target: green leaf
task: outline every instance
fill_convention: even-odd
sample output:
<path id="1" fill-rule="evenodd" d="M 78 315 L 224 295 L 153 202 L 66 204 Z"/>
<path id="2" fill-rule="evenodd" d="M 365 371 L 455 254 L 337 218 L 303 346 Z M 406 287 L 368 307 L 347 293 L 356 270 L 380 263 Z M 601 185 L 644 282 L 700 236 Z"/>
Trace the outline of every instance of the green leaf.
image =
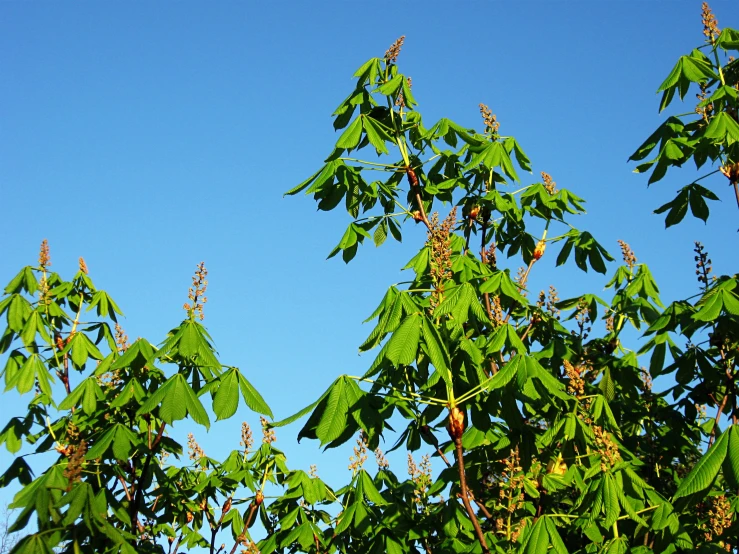
<path id="1" fill-rule="evenodd" d="M 721 112 L 712 118 L 704 133 L 704 137 L 712 139 L 716 143 L 724 143 L 729 146 L 738 141 L 739 141 L 739 125 L 729 113 Z"/>
<path id="2" fill-rule="evenodd" d="M 237 368 L 233 367 L 220 376 L 218 389 L 213 398 L 213 411 L 217 417 L 217 420 L 226 419 L 230 418 L 237 411 L 239 400 L 239 373 Z"/>
<path id="3" fill-rule="evenodd" d="M 698 194 L 691 194 L 689 198 L 689 203 L 692 215 L 697 218 L 702 219 L 705 223 L 709 215 L 709 209 L 707 204 L 702 196 Z"/>
<path id="4" fill-rule="evenodd" d="M 432 364 L 440 374 L 448 386 L 452 386 L 451 377 L 448 360 L 449 356 L 444 347 L 442 340 L 432 322 L 425 316 L 422 322 L 424 343 L 426 346 L 426 351 Z"/>
<path id="5" fill-rule="evenodd" d="M 551 545 L 555 554 L 569 554 L 567 549 L 562 539 L 552 518 L 544 517 L 545 523 L 546 527 L 549 537 Z"/>
<path id="6" fill-rule="evenodd" d="M 316 430 L 316 435 L 322 445 L 329 443 L 340 437 L 346 427 L 347 422 L 349 405 L 346 388 L 346 377 L 342 376 L 333 385 L 330 390 L 326 406 Z"/>
<path id="7" fill-rule="evenodd" d="M 739 485 L 739 426 L 735 424 L 729 427 L 724 433 L 729 435 L 729 443 L 727 451 L 728 453 L 723 463 L 724 473 L 733 483 L 735 487 Z"/>
<path id="8" fill-rule="evenodd" d="M 394 94 L 402 85 L 405 77 L 401 74 L 397 74 L 390 80 L 377 88 L 374 92 L 387 96 Z"/>
<path id="9" fill-rule="evenodd" d="M 358 145 L 362 134 L 362 117 L 359 116 L 347 127 L 339 138 L 335 147 L 351 151 Z"/>
<path id="10" fill-rule="evenodd" d="M 158 416 L 167 423 L 171 424 L 177 420 L 184 419 L 188 413 L 194 421 L 208 428 L 210 424 L 206 411 L 183 375 L 179 373 L 169 378 L 162 386 L 157 389 L 139 409 L 137 413 L 142 414 L 149 413 L 159 408 Z"/>
<path id="11" fill-rule="evenodd" d="M 665 227 L 667 228 L 680 222 L 686 215 L 689 202 L 689 191 L 683 188 L 678 195 L 671 201 L 654 211 L 655 214 L 660 214 L 670 209 L 665 220 Z"/>
<path id="12" fill-rule="evenodd" d="M 603 393 L 605 397 L 609 402 L 613 400 L 615 396 L 615 384 L 611 375 L 610 367 L 606 367 L 600 382 L 599 381 L 598 387 Z"/>
<path id="13" fill-rule="evenodd" d="M 16 388 L 20 394 L 24 394 L 32 389 L 37 381 L 42 392 L 52 398 L 51 384 L 53 379 L 39 354 L 34 353 L 27 357 L 21 367 L 16 370 L 13 375 L 6 373 L 6 391 Z"/>
<path id="14" fill-rule="evenodd" d="M 338 518 L 338 522 L 335 529 L 335 532 L 337 535 L 344 532 L 351 524 L 353 520 L 355 512 L 357 508 L 357 503 L 354 503 L 345 509 L 342 514 L 340 514 Z"/>
<path id="15" fill-rule="evenodd" d="M 657 92 L 665 91 L 676 87 L 681 84 L 683 80 L 689 82 L 702 83 L 711 80 L 717 80 L 718 76 L 714 72 L 710 63 L 702 59 L 684 55 L 679 60 L 663 83 L 660 86 Z M 681 87 L 681 99 L 684 95 L 682 85 Z"/>
<path id="16" fill-rule="evenodd" d="M 373 240 L 376 247 L 378 247 L 384 243 L 387 237 L 388 229 L 388 224 L 386 219 L 383 219 L 377 227 L 373 235 Z"/>
<path id="17" fill-rule="evenodd" d="M 139 440 L 137 436 L 131 429 L 120 423 L 117 423 L 109 429 L 100 437 L 96 437 L 92 446 L 86 455 L 86 459 L 90 460 L 94 460 L 98 458 L 103 458 L 105 454 L 111 446 L 115 459 L 120 460 L 128 460 L 134 445 L 138 444 Z"/>
<path id="18" fill-rule="evenodd" d="M 621 512 L 618 500 L 618 493 L 612 476 L 607 472 L 602 479 L 601 486 L 603 489 L 603 507 L 605 514 L 605 521 L 603 522 L 603 526 L 609 529 L 618 518 Z"/>
<path id="19" fill-rule="evenodd" d="M 520 363 L 523 361 L 523 355 L 519 354 L 504 365 L 488 382 L 486 389 L 489 390 L 493 390 L 504 387 L 506 385 L 515 377 L 518 371 Z"/>
<path id="20" fill-rule="evenodd" d="M 422 318 L 421 314 L 409 314 L 403 321 L 398 329 L 394 332 L 389 341 L 386 356 L 389 361 L 397 366 L 400 365 L 410 365 L 415 361 L 420 339 Z"/>
<path id="21" fill-rule="evenodd" d="M 27 535 L 19 541 L 13 550 L 13 552 L 27 554 L 54 554 L 54 552 L 43 538 L 49 534 L 34 533 L 36 534 Z"/>
<path id="22" fill-rule="evenodd" d="M 362 483 L 362 490 L 366 499 L 376 505 L 387 505 L 388 503 L 381 495 L 370 476 L 363 468 L 359 473 L 359 476 Z"/>
<path id="23" fill-rule="evenodd" d="M 93 307 L 97 307 L 97 315 L 103 317 L 109 317 L 114 321 L 116 321 L 116 314 L 123 315 L 122 311 L 120 309 L 110 296 L 105 291 L 99 290 L 94 293 L 91 301 L 86 311 L 91 311 Z"/>
<path id="24" fill-rule="evenodd" d="M 83 380 L 62 402 L 59 406 L 59 410 L 68 410 L 77 405 L 81 402 L 83 411 L 88 415 L 92 416 L 95 412 L 97 408 L 97 400 L 104 400 L 104 395 L 94 375 Z"/>
<path id="25" fill-rule="evenodd" d="M 683 479 L 673 497 L 673 500 L 696 493 L 700 492 L 709 487 L 716 477 L 726 456 L 729 440 L 729 433 L 722 433 L 711 447 L 703 456 L 689 474 Z"/>
<path id="26" fill-rule="evenodd" d="M 706 322 L 713 321 L 718 318 L 719 315 L 723 306 L 723 291 L 719 291 L 711 293 L 699 302 L 701 309 L 692 316 L 694 320 Z"/>
<path id="27" fill-rule="evenodd" d="M 368 116 L 362 116 L 362 121 L 366 135 L 370 143 L 375 147 L 377 151 L 388 155 L 389 152 L 385 144 L 385 141 L 390 141 L 391 137 L 387 133 L 379 122 Z"/>
<path id="28" fill-rule="evenodd" d="M 538 519 L 531 529 L 522 546 L 521 551 L 524 554 L 546 554 L 550 543 L 549 538 L 549 534 L 546 527 L 546 521 L 548 518 L 543 517 Z"/>
<path id="29" fill-rule="evenodd" d="M 22 331 L 25 321 L 28 318 L 32 311 L 30 303 L 23 297 L 17 294 L 13 294 L 9 303 L 7 314 L 8 327 L 14 332 L 19 333 Z"/>
<path id="30" fill-rule="evenodd" d="M 255 389 L 242 373 L 237 368 L 240 389 L 245 402 L 250 409 L 257 413 L 273 418 L 273 414 L 270 408 L 259 392 Z"/>

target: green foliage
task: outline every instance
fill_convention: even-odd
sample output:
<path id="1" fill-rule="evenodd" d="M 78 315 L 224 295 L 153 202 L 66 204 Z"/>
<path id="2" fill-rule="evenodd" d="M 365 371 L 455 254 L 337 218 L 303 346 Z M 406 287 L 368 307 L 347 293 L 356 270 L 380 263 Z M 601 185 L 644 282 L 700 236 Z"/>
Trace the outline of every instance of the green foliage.
<path id="1" fill-rule="evenodd" d="M 0 434 L 0 442 L 13 454 L 22 452 L 0 478 L 3 486 L 16 482 L 21 486 L 12 506 L 21 512 L 11 530 L 30 530 L 12 552 L 174 552 L 207 548 L 210 552 L 315 553 L 491 552 L 554 553 L 721 551 L 736 548 L 739 475 L 739 435 L 736 358 L 739 351 L 739 276 L 713 276 L 703 245 L 695 245 L 700 294 L 664 306 L 651 271 L 621 242 L 623 261 L 606 284 L 610 300 L 586 292 L 560 302 L 553 287 L 532 300 L 526 283 L 551 243 L 564 242 L 555 261 L 606 274 L 613 258 L 590 233 L 574 228 L 572 218 L 584 212 L 584 200 L 542 173 L 542 182 L 519 184 L 532 163 L 514 137 L 501 135 L 495 116 L 482 104 L 483 131 L 465 128 L 445 118 L 425 127 L 408 78 L 397 67 L 401 39 L 381 58 L 373 58 L 357 69 L 355 88 L 334 112 L 339 138 L 322 168 L 287 194 L 311 194 L 321 210 L 345 209 L 351 221 L 332 252 L 351 262 L 366 238 L 379 248 L 390 235 L 400 242 L 403 225 L 424 225 L 428 237 L 405 267 L 411 275 L 407 283 L 390 287 L 371 317 L 375 326 L 359 349 L 378 352 L 363 376 L 340 375 L 316 401 L 290 417 L 271 423 L 263 417 L 263 443 L 255 450 L 249 427 L 243 427 L 242 447 L 220 461 L 208 457 L 190 436 L 187 462 L 177 462 L 185 449 L 167 434 L 182 419 L 203 426 L 234 416 L 242 399 L 252 411 L 272 417 L 269 406 L 238 368 L 221 364 L 202 320 L 206 269 L 199 265 L 184 320 L 156 346 L 143 338 L 129 345 L 115 318 L 122 313 L 110 296 L 95 288 L 83 264 L 70 282 L 51 272 L 45 242 L 38 265 L 26 267 L 7 285 L 0 307 L 6 323 L 0 342 L 6 391 L 34 392 L 26 415 L 11 418 Z M 697 122 L 671 116 L 631 157 L 641 161 L 659 144 L 659 157 L 638 167 L 641 172 L 654 166 L 651 183 L 691 157 L 699 167 L 710 157 L 731 180 L 738 141 L 735 62 L 719 65 L 719 52 L 739 49 L 739 32 L 726 28 L 719 36 L 709 25 L 706 46 L 681 58 L 662 86 L 662 109 L 696 83 L 705 96 Z M 273 446 L 274 429 L 307 417 L 298 435 L 335 449 L 357 437 L 348 484 L 334 490 L 312 473 L 288 469 L 284 455 Z M 714 192 L 693 182 L 657 212 L 668 211 L 667 226 L 681 222 L 688 209 L 705 222 Z M 390 438 L 409 451 L 409 478 L 400 480 L 377 449 L 378 470 L 373 477 L 364 467 L 368 452 Z M 24 456 L 46 452 L 53 461 L 36 476 Z M 643 331 L 643 346 L 631 349 L 622 344 L 628 327 Z M 442 471 L 433 472 L 428 454 L 417 466 L 411 452 L 427 447 Z M 675 385 L 663 392 L 652 391 L 652 379 L 666 376 Z M 505 259 L 520 260 L 521 268 L 513 278 Z M 94 308 L 98 321 L 80 318 Z"/>
<path id="2" fill-rule="evenodd" d="M 706 25 L 704 33 L 707 38 L 704 45 L 681 57 L 657 91 L 662 93 L 660 112 L 673 102 L 676 92 L 682 101 L 691 89 L 697 90 L 698 103 L 690 113 L 670 116 L 631 156 L 630 160 L 640 162 L 635 171 L 640 174 L 652 170 L 648 184 L 659 182 L 665 175 L 669 167 L 680 167 L 691 159 L 699 170 L 710 160 L 715 169 L 702 176 L 700 180 L 720 172 L 729 180 L 739 205 L 739 124 L 737 120 L 739 81 L 739 61 L 734 59 L 739 48 L 734 29 L 725 29 L 719 34 L 713 19 L 712 28 Z M 682 188 L 674 199 L 657 209 L 655 213 L 667 213 L 665 224 L 667 228 L 682 221 L 689 207 L 693 216 L 706 221 L 709 215 L 707 200 L 719 200 L 718 196 L 710 190 L 694 182 Z M 648 161 L 643 161 L 657 148 L 657 156 Z"/>

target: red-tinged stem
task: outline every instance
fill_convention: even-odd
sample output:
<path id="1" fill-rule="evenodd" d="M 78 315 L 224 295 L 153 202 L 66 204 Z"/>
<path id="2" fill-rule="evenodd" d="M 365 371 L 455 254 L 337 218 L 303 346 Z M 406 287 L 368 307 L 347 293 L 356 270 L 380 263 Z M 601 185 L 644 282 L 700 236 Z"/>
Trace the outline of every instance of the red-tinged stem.
<path id="1" fill-rule="evenodd" d="M 727 394 L 725 394 L 719 407 L 717 414 L 715 418 L 714 425 L 711 431 L 708 444 L 708 448 L 710 448 L 715 438 L 716 431 L 718 427 L 719 421 L 724 408 L 725 408 L 729 395 L 727 390 Z"/>
<path id="2" fill-rule="evenodd" d="M 491 519 L 492 519 L 493 516 L 482 502 L 475 498 L 475 497 L 470 491 L 470 495 L 480 511 L 484 514 L 486 518 Z"/>
<path id="3" fill-rule="evenodd" d="M 476 515 L 469 501 L 469 492 L 466 481 L 464 465 L 463 449 L 461 437 L 454 438 L 456 450 L 456 454 L 460 483 L 462 501 L 475 530 L 479 542 L 482 548 L 483 554 L 490 554 L 490 551 Z"/>
<path id="4" fill-rule="evenodd" d="M 183 536 L 183 534 L 181 534 L 177 540 L 174 550 L 172 553 L 173 554 L 177 554 L 177 552 L 181 543 Z"/>
<path id="5" fill-rule="evenodd" d="M 123 487 L 125 493 L 126 499 L 130 502 L 132 499 L 128 488 L 126 483 L 123 478 L 119 475 L 118 478 L 119 481 Z"/>
<path id="6" fill-rule="evenodd" d="M 420 212 L 421 219 L 428 229 L 432 229 L 430 223 L 426 214 L 419 190 L 418 189 L 418 185 L 416 185 L 415 189 L 415 197 L 419 212 Z"/>

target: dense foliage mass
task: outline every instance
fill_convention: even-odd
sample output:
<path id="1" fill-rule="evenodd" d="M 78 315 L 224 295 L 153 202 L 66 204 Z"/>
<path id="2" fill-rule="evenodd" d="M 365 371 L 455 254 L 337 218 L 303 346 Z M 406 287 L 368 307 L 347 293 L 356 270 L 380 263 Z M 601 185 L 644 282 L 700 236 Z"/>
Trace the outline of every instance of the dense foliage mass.
<path id="1" fill-rule="evenodd" d="M 736 359 L 739 352 L 739 275 L 714 276 L 704 246 L 696 244 L 697 294 L 664 306 L 648 267 L 621 241 L 622 261 L 608 280 L 609 300 L 587 293 L 561 301 L 554 287 L 537 294 L 526 287 L 543 255 L 604 274 L 613 258 L 593 236 L 572 226 L 585 201 L 542 172 L 540 182 L 519 185 L 519 171 L 531 172 L 531 163 L 516 139 L 503 134 L 495 115 L 481 103 L 482 131 L 465 128 L 446 118 L 426 127 L 418 110 L 409 78 L 399 71 L 402 37 L 380 58 L 370 59 L 355 72 L 356 86 L 335 111 L 334 127 L 342 133 L 322 168 L 288 194 L 306 191 L 322 210 L 345 209 L 352 220 L 332 254 L 350 262 L 365 239 L 379 246 L 390 236 L 400 241 L 404 225 L 423 225 L 428 237 L 406 266 L 408 282 L 390 287 L 369 320 L 376 324 L 359 350 L 377 352 L 364 376 L 339 376 L 319 399 L 292 417 L 274 423 L 262 417 L 262 441 L 258 447 L 245 423 L 240 448 L 221 461 L 206 456 L 191 435 L 187 460 L 168 430 L 181 419 L 209 428 L 211 418 L 232 418 L 242 398 L 251 410 L 272 418 L 270 408 L 238 368 L 220 363 L 202 322 L 207 270 L 198 265 L 184 319 L 158 346 L 142 338 L 130 345 L 116 318 L 122 312 L 108 294 L 95 287 L 81 258 L 79 272 L 68 281 L 53 272 L 45 240 L 37 265 L 23 268 L 7 286 L 0 307 L 7 324 L 0 340 L 6 390 L 32 394 L 27 413 L 10 419 L 0 439 L 15 457 L 0 483 L 21 485 L 12 505 L 19 512 L 12 529 L 26 531 L 13 553 L 148 552 L 272 553 L 465 552 L 713 552 L 737 550 L 739 469 L 739 438 Z M 632 156 L 656 183 L 669 167 L 692 161 L 726 177 L 739 199 L 739 65 L 728 54 L 739 50 L 739 30 L 720 29 L 704 4 L 705 45 L 681 58 L 662 86 L 661 109 L 697 86 L 700 103 L 690 115 L 669 117 Z M 332 448 L 356 439 L 350 482 L 335 491 L 312 472 L 290 469 L 274 443 L 274 429 L 305 417 L 300 435 Z M 693 181 L 657 212 L 667 212 L 667 226 L 680 222 L 688 211 L 705 221 L 714 192 Z M 389 470 L 380 442 L 408 450 L 408 478 Z M 411 454 L 424 444 L 445 469 L 433 473 L 428 455 L 417 463 Z M 642 347 L 630 348 L 621 341 L 628 326 L 643 332 Z M 45 453 L 49 465 L 36 473 L 26 460 L 30 453 Z M 663 391 L 652 390 L 652 379 L 665 375 L 673 386 Z M 364 465 L 374 449 L 378 470 L 372 474 Z M 656 159 L 642 162 L 656 148 Z"/>

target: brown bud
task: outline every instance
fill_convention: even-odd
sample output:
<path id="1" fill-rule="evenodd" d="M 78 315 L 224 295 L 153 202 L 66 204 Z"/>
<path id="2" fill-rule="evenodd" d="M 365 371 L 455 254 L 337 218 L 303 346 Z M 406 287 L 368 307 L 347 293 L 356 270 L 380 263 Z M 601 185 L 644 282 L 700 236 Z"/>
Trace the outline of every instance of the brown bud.
<path id="1" fill-rule="evenodd" d="M 449 423 L 447 428 L 450 436 L 454 441 L 461 439 L 465 428 L 464 421 L 465 417 L 464 412 L 455 406 L 449 410 Z"/>
<path id="2" fill-rule="evenodd" d="M 546 245 L 545 241 L 541 240 L 537 244 L 533 253 L 533 257 L 535 260 L 539 260 L 543 256 L 545 251 Z"/>
<path id="3" fill-rule="evenodd" d="M 417 176 L 415 172 L 411 167 L 407 167 L 406 172 L 407 178 L 411 186 L 412 187 L 416 187 L 419 185 L 419 181 Z"/>
<path id="4" fill-rule="evenodd" d="M 262 504 L 264 499 L 264 495 L 262 491 L 260 490 L 261 491 L 257 491 L 255 498 L 255 502 L 257 506 L 261 505 Z"/>
<path id="5" fill-rule="evenodd" d="M 423 218 L 420 211 L 419 210 L 415 210 L 417 211 L 412 212 L 412 216 L 415 221 L 417 222 L 421 222 L 423 219 Z"/>

